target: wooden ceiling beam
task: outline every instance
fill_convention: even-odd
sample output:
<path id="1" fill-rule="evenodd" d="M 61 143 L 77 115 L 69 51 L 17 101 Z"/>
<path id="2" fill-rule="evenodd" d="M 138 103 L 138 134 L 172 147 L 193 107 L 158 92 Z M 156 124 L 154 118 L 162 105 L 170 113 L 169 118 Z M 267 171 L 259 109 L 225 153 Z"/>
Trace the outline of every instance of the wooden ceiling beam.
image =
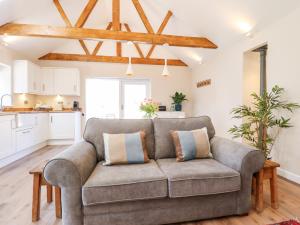
<path id="1" fill-rule="evenodd" d="M 133 43 L 137 51 L 141 58 L 145 58 L 143 53 L 141 49 L 142 48 L 140 48 L 138 43 Z M 127 32 L 131 32 L 131 30 L 128 24 L 126 23 L 124 23 L 124 26 L 127 31 Z"/>
<path id="2" fill-rule="evenodd" d="M 90 55 L 90 53 L 83 40 L 79 40 L 79 42 L 81 46 L 86 54 L 86 55 Z"/>
<path id="3" fill-rule="evenodd" d="M 120 0 L 112 0 L 112 29 L 115 31 L 119 31 L 121 30 L 120 15 Z M 121 55 L 122 57 L 122 43 L 120 42 L 116 42 L 116 55 L 120 57 Z"/>
<path id="4" fill-rule="evenodd" d="M 60 15 L 64 21 L 67 27 L 72 27 L 72 25 L 66 14 L 59 1 L 60 0 L 53 0 L 54 3 Z"/>
<path id="5" fill-rule="evenodd" d="M 49 60 L 70 61 L 75 61 L 94 62 L 98 62 L 117 63 L 121 63 L 128 64 L 129 60 L 129 58 L 128 57 L 108 56 L 98 56 L 88 55 L 72 54 L 50 53 L 46 55 L 39 58 L 39 60 Z M 140 58 L 131 58 L 132 64 L 136 64 L 157 65 L 164 65 L 164 59 L 156 59 L 150 58 L 152 59 Z M 185 63 L 180 60 L 174 59 L 168 59 L 168 65 L 175 66 L 187 66 Z"/>
<path id="6" fill-rule="evenodd" d="M 132 2 L 134 5 L 144 25 L 148 32 L 148 33 L 153 34 L 154 34 L 154 31 L 144 11 L 139 1 L 140 0 L 132 0 Z"/>
<path id="7" fill-rule="evenodd" d="M 103 41 L 98 41 L 98 42 L 92 54 L 93 55 L 97 55 L 97 54 L 99 51 L 103 43 Z M 110 30 L 112 26 L 112 22 L 111 22 L 107 25 L 106 30 Z"/>
<path id="8" fill-rule="evenodd" d="M 165 28 L 169 21 L 169 20 L 173 14 L 170 10 L 169 10 L 166 15 L 158 30 L 156 34 L 161 34 Z M 146 58 L 150 58 L 156 46 L 156 45 L 153 44 L 149 50 L 147 55 Z"/>
<path id="9" fill-rule="evenodd" d="M 17 24 L 9 23 L 4 25 L 0 26 L 0 35 L 27 36 L 37 37 L 52 38 L 78 39 L 82 40 L 97 39 L 108 39 L 112 40 L 140 42 L 154 44 L 158 45 L 169 44 L 169 46 L 193 47 L 200 48 L 212 48 L 214 49 L 218 47 L 206 38 L 200 37 L 192 37 L 171 35 L 167 35 L 161 34 L 162 35 L 132 32 L 114 31 L 95 29 L 82 28 L 66 27 L 62 27 L 42 25 L 22 24 Z"/>
<path id="10" fill-rule="evenodd" d="M 75 27 L 83 27 L 85 23 L 95 6 L 98 0 L 89 0 L 89 1 L 86 6 L 82 12 L 75 25 Z"/>

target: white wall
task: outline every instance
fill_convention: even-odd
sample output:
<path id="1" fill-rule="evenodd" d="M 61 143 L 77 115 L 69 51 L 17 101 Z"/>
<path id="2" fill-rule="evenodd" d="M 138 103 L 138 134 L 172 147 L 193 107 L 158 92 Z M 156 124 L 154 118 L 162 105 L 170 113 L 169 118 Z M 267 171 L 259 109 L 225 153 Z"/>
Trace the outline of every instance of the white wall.
<path id="1" fill-rule="evenodd" d="M 237 124 L 237 121 L 233 121 L 229 113 L 232 108 L 242 104 L 243 88 L 243 53 L 265 43 L 268 43 L 267 72 L 267 85 L 268 89 L 277 84 L 286 89 L 285 99 L 300 103 L 300 60 L 299 56 L 300 48 L 300 31 L 299 27 L 300 15 L 300 8 L 265 29 L 261 32 L 254 35 L 254 38 L 245 38 L 223 50 L 220 50 L 217 56 L 197 68 L 193 69 L 193 87 L 196 81 L 209 78 L 212 78 L 212 85 L 207 87 L 198 89 L 193 88 L 194 107 L 194 115 L 206 114 L 211 116 L 216 128 L 217 135 L 230 137 L 227 131 L 233 124 Z M 300 181 L 300 168 L 299 163 L 300 153 L 299 149 L 300 143 L 300 109 L 292 117 L 293 128 L 283 130 L 274 149 L 274 159 L 278 161 L 283 169 L 291 173 L 294 180 Z"/>
<path id="2" fill-rule="evenodd" d="M 171 100 L 170 96 L 176 92 L 174 91 L 180 91 L 186 94 L 188 99 L 190 100 L 183 105 L 183 109 L 188 115 L 192 115 L 192 94 L 191 85 L 192 77 L 190 69 L 186 67 L 178 67 L 170 66 L 169 69 L 171 76 L 169 77 L 165 77 L 161 76 L 163 66 L 145 65 L 133 65 L 134 75 L 135 76 L 129 77 L 125 75 L 127 64 L 102 63 L 86 62 L 75 62 L 53 61 L 40 61 L 37 63 L 41 66 L 68 67 L 74 67 L 79 68 L 81 75 L 81 90 L 80 105 L 85 111 L 85 81 L 87 78 L 98 77 L 118 77 L 132 79 L 139 78 L 143 78 L 150 79 L 151 83 L 151 93 L 154 100 L 166 105 L 169 107 L 171 104 Z"/>

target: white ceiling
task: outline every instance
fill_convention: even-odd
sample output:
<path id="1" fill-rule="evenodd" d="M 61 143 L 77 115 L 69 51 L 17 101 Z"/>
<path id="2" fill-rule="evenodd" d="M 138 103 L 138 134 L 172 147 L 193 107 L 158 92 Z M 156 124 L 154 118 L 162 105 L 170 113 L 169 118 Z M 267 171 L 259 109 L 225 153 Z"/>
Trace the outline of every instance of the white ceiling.
<path id="1" fill-rule="evenodd" d="M 140 0 L 146 14 L 155 30 L 157 30 L 164 17 L 168 10 L 171 10 L 174 14 L 164 32 L 166 34 L 201 36 L 206 37 L 222 48 L 243 36 L 244 32 L 239 29 L 238 22 L 246 22 L 253 28 L 252 31 L 257 32 L 290 12 L 300 6 L 300 0 L 220 0 Z M 0 0 L 0 25 L 10 22 L 41 24 L 64 26 L 64 23 L 51 0 Z M 31 58 L 35 59 L 49 52 L 80 53 L 83 51 L 77 41 L 71 40 L 48 39 L 44 38 L 18 37 L 9 43 L 9 47 Z M 191 67 L 197 64 L 199 59 L 203 58 L 204 61 L 218 50 L 175 47 L 164 48 L 160 46 L 154 50 L 153 57 L 169 57 L 178 58 L 184 61 Z M 99 0 L 97 4 L 84 27 L 104 29 L 111 20 L 111 0 Z M 121 22 L 130 24 L 132 31 L 142 32 L 146 31 L 131 1 L 132 0 L 121 0 Z M 88 0 L 60 0 L 63 7 L 73 25 L 76 21 Z M 115 55 L 114 44 L 110 41 L 106 41 L 98 54 Z M 126 55 L 133 51 L 124 45 L 123 54 Z M 86 45 L 92 50 L 96 43 L 92 41 Z M 148 45 L 142 45 L 145 55 L 150 46 Z"/>

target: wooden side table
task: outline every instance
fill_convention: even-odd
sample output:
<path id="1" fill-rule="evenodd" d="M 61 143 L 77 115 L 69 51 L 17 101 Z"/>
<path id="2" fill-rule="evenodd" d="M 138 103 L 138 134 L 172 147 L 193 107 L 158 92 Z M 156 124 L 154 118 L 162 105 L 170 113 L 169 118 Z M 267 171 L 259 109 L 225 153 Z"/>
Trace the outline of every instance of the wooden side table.
<path id="1" fill-rule="evenodd" d="M 40 216 L 40 211 L 41 191 L 41 186 L 46 186 L 47 190 L 47 203 L 51 203 L 52 201 L 52 194 L 53 190 L 52 185 L 49 184 L 48 185 L 43 176 L 43 169 L 46 163 L 43 163 L 43 164 L 29 171 L 29 174 L 33 175 L 33 184 L 32 213 L 32 221 L 35 222 L 39 220 Z M 55 206 L 56 216 L 57 218 L 61 218 L 62 213 L 61 206 L 61 191 L 59 187 L 55 187 Z"/>
<path id="2" fill-rule="evenodd" d="M 254 174 L 252 182 L 252 187 L 254 191 L 255 199 L 255 207 L 258 212 L 262 212 L 264 207 L 263 194 L 264 191 L 263 186 L 263 181 L 267 179 L 270 181 L 271 204 L 271 207 L 275 209 L 279 208 L 278 199 L 278 193 L 277 172 L 277 167 L 280 167 L 280 164 L 270 160 L 266 160 L 264 166 L 259 172 Z"/>

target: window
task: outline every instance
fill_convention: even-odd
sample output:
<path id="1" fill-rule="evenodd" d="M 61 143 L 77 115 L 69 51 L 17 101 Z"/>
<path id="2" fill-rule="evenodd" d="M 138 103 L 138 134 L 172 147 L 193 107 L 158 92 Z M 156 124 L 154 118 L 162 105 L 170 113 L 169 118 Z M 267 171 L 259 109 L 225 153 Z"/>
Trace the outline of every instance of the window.
<path id="1" fill-rule="evenodd" d="M 143 118 L 143 113 L 139 109 L 140 104 L 145 98 L 149 98 L 150 94 L 150 80 L 134 79 L 125 79 L 103 78 L 94 78 L 92 79 L 86 79 L 86 115 L 87 119 L 92 117 L 105 118 Z"/>
<path id="2" fill-rule="evenodd" d="M 12 83 L 11 70 L 10 66 L 3 64 L 0 63 L 0 98 L 4 95 L 11 95 L 12 93 Z M 3 99 L 3 106 L 11 106 L 12 104 L 12 98 L 8 96 L 5 96 Z"/>

